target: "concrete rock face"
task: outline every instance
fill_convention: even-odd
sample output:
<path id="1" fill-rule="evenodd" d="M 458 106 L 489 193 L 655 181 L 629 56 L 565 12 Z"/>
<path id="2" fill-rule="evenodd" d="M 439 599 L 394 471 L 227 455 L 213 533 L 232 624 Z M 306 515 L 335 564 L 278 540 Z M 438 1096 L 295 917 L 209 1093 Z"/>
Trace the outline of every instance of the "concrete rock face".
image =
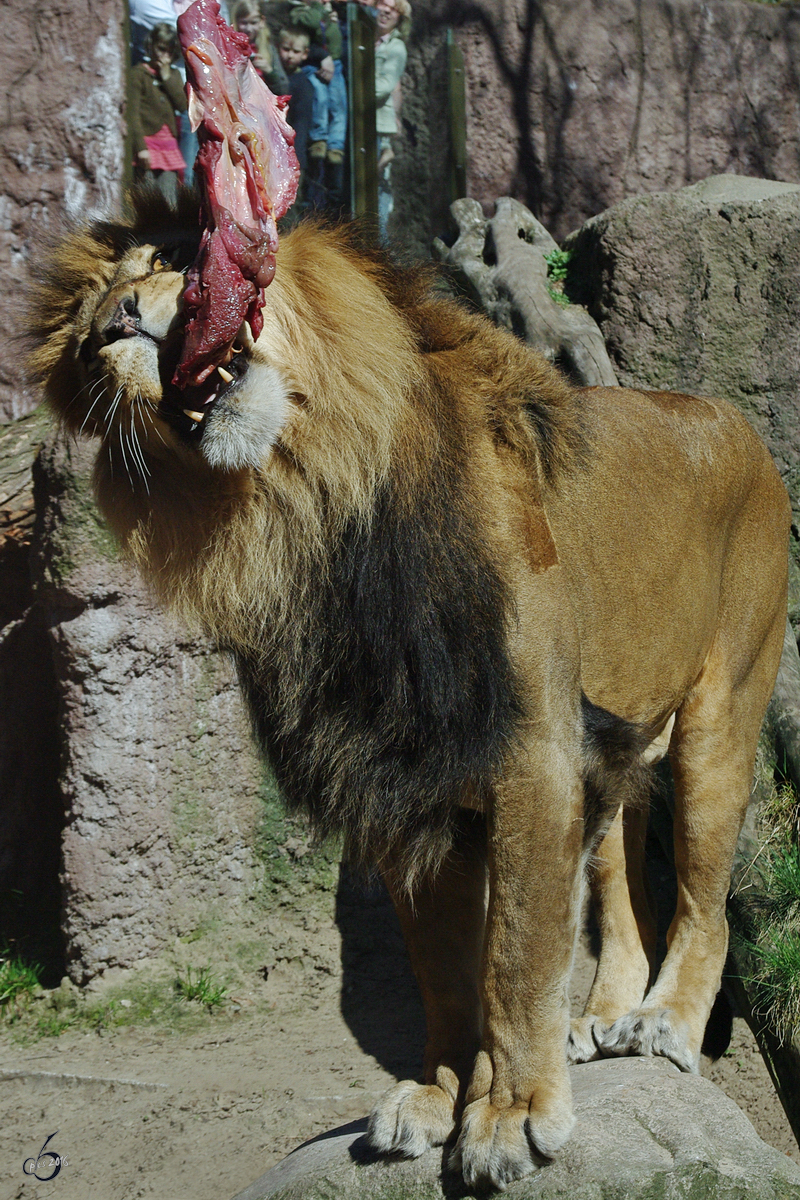
<path id="1" fill-rule="evenodd" d="M 125 91 L 123 26 L 124 10 L 121 0 L 72 0 L 66 5 L 53 0 L 34 5 L 21 0 L 8 0 L 3 7 L 3 64 L 5 113 L 0 158 L 0 319 L 0 422 L 32 410 L 38 399 L 33 388 L 20 379 L 20 347 L 16 340 L 20 322 L 19 301 L 28 265 L 45 236 L 56 233 L 64 217 L 80 220 L 118 206 L 123 166 L 123 102 Z"/>
<path id="2" fill-rule="evenodd" d="M 599 325 L 621 384 L 725 397 L 744 412 L 771 451 L 792 497 L 795 514 L 800 513 L 800 187 L 724 175 L 675 192 L 630 198 L 590 221 L 568 243 L 574 252 L 570 265 L 570 297 L 586 306 Z"/>
<path id="3" fill-rule="evenodd" d="M 34 563 L 37 604 L 47 614 L 58 697 L 62 754 L 58 782 L 65 811 L 62 841 L 62 887 L 68 973 L 81 983 L 112 966 L 130 966 L 222 912 L 228 920 L 254 892 L 258 875 L 253 848 L 261 772 L 231 667 L 209 644 L 179 629 L 159 612 L 131 568 L 118 559 L 115 546 L 96 512 L 89 482 L 94 449 L 49 439 L 35 469 L 38 514 Z"/>
<path id="4" fill-rule="evenodd" d="M 676 188 L 720 172 L 800 181 L 798 59 L 800 20 L 796 6 L 749 3 L 745 0 L 613 0 L 599 5 L 593 0 L 541 0 L 482 0 L 467 6 L 444 0 L 433 7 L 440 18 L 460 26 L 458 38 L 465 56 L 468 117 L 468 195 L 486 203 L 507 194 L 525 203 L 557 239 L 626 196 Z"/>
<path id="5" fill-rule="evenodd" d="M 740 1109 L 705 1078 L 682 1074 L 665 1059 L 618 1059 L 586 1064 L 570 1069 L 577 1122 L 571 1138 L 553 1163 L 508 1188 L 507 1196 L 522 1200 L 568 1197 L 572 1200 L 786 1200 L 800 1198 L 800 1168 L 760 1140 Z M 471 1196 L 443 1166 L 448 1151 L 432 1150 L 416 1161 L 376 1160 L 365 1144 L 363 1123 L 302 1146 L 233 1200 L 337 1200 L 440 1200 L 443 1196 Z"/>

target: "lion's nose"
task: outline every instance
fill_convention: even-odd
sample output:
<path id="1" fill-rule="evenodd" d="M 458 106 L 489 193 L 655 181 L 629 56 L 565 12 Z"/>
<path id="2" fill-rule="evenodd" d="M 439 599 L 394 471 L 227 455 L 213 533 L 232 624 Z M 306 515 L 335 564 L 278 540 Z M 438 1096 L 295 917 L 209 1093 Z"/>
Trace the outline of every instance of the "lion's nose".
<path id="1" fill-rule="evenodd" d="M 138 307 L 137 297 L 133 294 L 125 296 L 117 302 L 110 318 L 100 332 L 103 343 L 108 344 L 125 337 L 135 336 L 140 329 L 141 314 Z"/>

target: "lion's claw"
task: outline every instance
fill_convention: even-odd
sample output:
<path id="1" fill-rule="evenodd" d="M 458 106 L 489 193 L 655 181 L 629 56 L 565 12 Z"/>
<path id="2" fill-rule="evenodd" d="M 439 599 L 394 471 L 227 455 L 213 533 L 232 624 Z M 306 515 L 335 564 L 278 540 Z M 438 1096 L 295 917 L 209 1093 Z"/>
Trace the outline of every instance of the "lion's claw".
<path id="1" fill-rule="evenodd" d="M 591 1015 L 586 1015 L 571 1021 L 566 1050 L 568 1063 L 571 1065 L 600 1059 L 604 1053 L 600 1046 L 600 1039 L 609 1026 L 598 1017 Z"/>

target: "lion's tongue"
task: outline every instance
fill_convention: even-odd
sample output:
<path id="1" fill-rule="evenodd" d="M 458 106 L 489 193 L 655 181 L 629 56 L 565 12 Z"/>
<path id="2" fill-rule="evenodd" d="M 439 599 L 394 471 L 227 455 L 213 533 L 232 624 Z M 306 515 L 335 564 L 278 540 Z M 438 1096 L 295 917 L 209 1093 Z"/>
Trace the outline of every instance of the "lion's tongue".
<path id="1" fill-rule="evenodd" d="M 294 202 L 300 171 L 293 147 L 294 134 L 283 116 L 284 98 L 276 99 L 252 68 L 248 38 L 233 31 L 220 17 L 217 0 L 196 0 L 178 19 L 178 32 L 186 63 L 190 118 L 200 143 L 195 169 L 201 191 L 206 222 L 197 259 L 190 269 L 184 296 L 186 327 L 183 351 L 173 379 L 178 387 L 201 383 L 225 357 L 244 320 L 248 322 L 255 339 L 261 331 L 264 290 L 273 277 L 278 243 L 276 222 Z"/>

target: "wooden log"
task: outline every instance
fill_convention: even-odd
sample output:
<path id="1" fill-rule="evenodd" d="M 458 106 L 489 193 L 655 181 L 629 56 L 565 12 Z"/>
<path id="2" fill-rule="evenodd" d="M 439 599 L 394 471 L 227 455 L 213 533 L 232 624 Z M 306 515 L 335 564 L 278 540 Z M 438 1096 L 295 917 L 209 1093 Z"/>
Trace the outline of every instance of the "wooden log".
<path id="1" fill-rule="evenodd" d="M 618 382 L 598 326 L 581 305 L 561 304 L 553 298 L 545 256 L 559 248 L 548 232 L 523 205 L 508 196 L 497 200 L 495 216 L 487 221 L 477 200 L 457 200 L 450 208 L 459 230 L 459 237 L 451 248 L 437 238 L 433 248 L 471 299 L 496 322 L 507 327 L 565 371 L 575 382 L 585 386 L 616 386 Z"/>

